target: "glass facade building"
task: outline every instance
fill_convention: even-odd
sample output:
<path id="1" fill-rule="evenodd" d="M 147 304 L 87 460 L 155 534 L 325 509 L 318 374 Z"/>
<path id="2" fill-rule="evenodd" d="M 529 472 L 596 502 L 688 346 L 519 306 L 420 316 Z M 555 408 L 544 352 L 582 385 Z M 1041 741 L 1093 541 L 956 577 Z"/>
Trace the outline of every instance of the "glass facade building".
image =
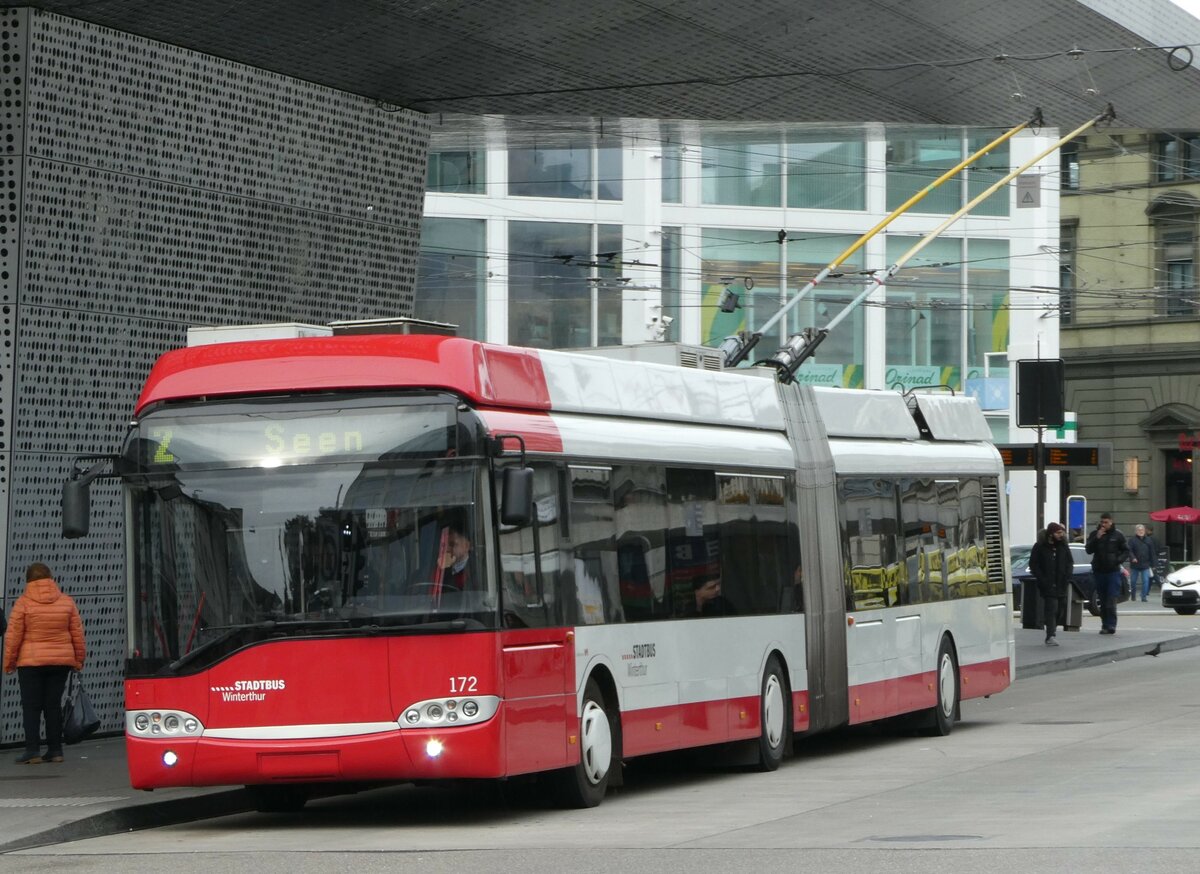
<path id="1" fill-rule="evenodd" d="M 461 336 L 541 348 L 578 348 L 664 340 L 713 347 L 735 332 L 759 329 L 870 228 L 1000 132 L 931 127 L 742 125 L 642 121 L 604 130 L 558 120 L 540 132 L 527 118 L 507 143 L 493 134 L 484 147 L 451 145 L 454 137 L 435 132 L 431 155 L 416 316 L 457 323 Z M 1040 291 L 1058 283 L 1056 183 L 1030 208 L 1015 203 L 1012 186 L 1003 187 L 934 241 L 842 319 L 798 375 L 801 380 L 852 387 L 909 388 L 939 385 L 987 396 L 983 382 L 1007 381 L 1009 346 L 1044 313 Z M 940 186 L 848 257 L 827 279 L 805 293 L 757 349 L 765 358 L 792 332 L 826 326 L 878 275 L 946 217 L 1045 146 L 1052 137 L 1020 134 Z M 1007 393 L 993 387 L 991 409 L 1008 409 Z M 1059 160 L 1053 155 L 1032 173 L 1057 173 Z"/>

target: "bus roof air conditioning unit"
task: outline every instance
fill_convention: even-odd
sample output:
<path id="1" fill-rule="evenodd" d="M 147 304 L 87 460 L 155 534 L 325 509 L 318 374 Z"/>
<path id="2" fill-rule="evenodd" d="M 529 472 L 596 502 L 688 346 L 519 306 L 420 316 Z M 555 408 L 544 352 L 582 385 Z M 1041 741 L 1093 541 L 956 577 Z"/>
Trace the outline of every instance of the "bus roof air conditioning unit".
<path id="1" fill-rule="evenodd" d="M 717 349 L 703 346 L 674 343 L 645 343 L 625 346 L 619 346 L 576 348 L 561 351 L 605 357 L 621 360 L 671 365 L 694 369 L 718 371 L 724 369 L 722 353 Z"/>

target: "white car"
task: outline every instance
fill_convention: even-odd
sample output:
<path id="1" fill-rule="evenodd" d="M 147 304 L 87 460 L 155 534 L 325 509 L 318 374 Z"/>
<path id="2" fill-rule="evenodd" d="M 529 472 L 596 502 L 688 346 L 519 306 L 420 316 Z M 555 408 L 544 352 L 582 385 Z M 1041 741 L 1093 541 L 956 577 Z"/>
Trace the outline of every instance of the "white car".
<path id="1" fill-rule="evenodd" d="M 1200 561 L 1183 567 L 1167 575 L 1162 586 L 1161 594 L 1163 606 L 1174 609 L 1178 613 L 1184 615 L 1195 615 L 1200 609 Z"/>

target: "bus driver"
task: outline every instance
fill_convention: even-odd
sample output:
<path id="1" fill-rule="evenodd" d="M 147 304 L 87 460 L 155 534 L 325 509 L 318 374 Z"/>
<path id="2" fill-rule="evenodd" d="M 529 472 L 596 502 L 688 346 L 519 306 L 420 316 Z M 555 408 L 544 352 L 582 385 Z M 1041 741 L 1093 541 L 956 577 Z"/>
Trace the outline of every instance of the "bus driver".
<path id="1" fill-rule="evenodd" d="M 458 526 L 451 526 L 443 530 L 439 552 L 437 577 L 440 584 L 439 589 L 443 587 L 465 591 L 470 583 L 469 564 L 472 545 L 466 534 Z"/>

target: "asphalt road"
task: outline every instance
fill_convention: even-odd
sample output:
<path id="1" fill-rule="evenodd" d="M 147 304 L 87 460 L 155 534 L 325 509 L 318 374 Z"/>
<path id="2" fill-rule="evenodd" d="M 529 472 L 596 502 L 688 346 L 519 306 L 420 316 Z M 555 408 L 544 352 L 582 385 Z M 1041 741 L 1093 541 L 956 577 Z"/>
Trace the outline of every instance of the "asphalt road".
<path id="1" fill-rule="evenodd" d="M 131 870 L 289 872 L 330 871 L 554 871 L 759 872 L 765 869 L 861 872 L 1195 872 L 1200 844 L 1200 758 L 1196 754 L 1197 719 L 1200 714 L 1200 647 L 1026 679 L 999 696 L 963 705 L 964 720 L 947 739 L 917 737 L 875 729 L 843 732 L 798 744 L 798 755 L 772 775 L 721 769 L 701 755 L 656 758 L 631 767 L 627 787 L 590 812 L 547 809 L 531 790 L 499 794 L 493 786 L 402 787 L 316 801 L 298 815 L 247 814 L 42 848 L 0 858 L 0 870 L 81 872 Z M 1194 620 L 1140 604 L 1123 611 L 1122 626 L 1154 628 Z"/>

